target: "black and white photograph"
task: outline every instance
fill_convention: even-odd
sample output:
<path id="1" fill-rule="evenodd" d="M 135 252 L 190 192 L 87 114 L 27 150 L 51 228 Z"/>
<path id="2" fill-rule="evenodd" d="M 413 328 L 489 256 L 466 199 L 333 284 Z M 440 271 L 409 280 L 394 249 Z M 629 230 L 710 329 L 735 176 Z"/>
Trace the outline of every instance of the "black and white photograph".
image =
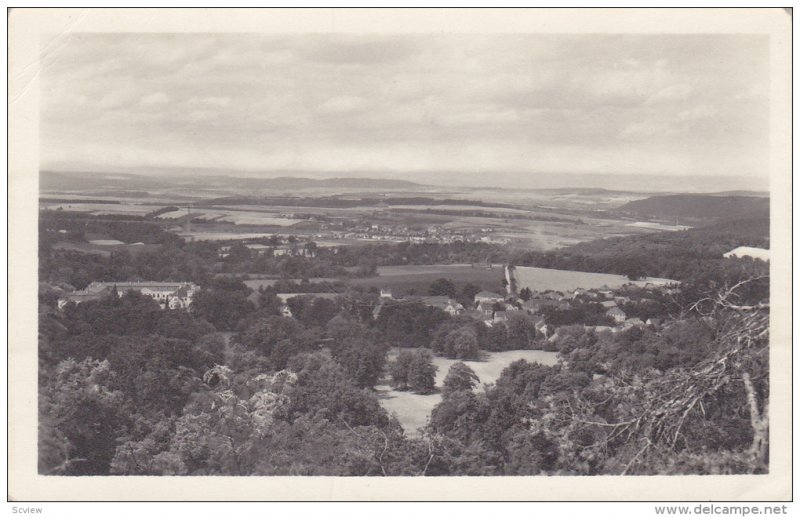
<path id="1" fill-rule="evenodd" d="M 368 13 L 382 19 L 389 13 L 329 9 L 331 30 L 303 29 L 306 11 L 258 9 L 252 16 L 293 18 L 301 29 L 224 31 L 153 27 L 137 12 L 124 30 L 81 29 L 83 10 L 64 12 L 64 29 L 39 38 L 33 94 L 23 80 L 15 94 L 35 97 L 36 156 L 32 181 L 29 275 L 19 277 L 29 294 L 32 343 L 9 342 L 11 370 L 19 347 L 34 370 L 25 404 L 33 416 L 27 434 L 37 479 L 177 478 L 272 477 L 413 478 L 602 479 L 697 476 L 763 479 L 785 469 L 791 445 L 785 430 L 769 426 L 775 417 L 789 418 L 791 322 L 771 320 L 776 294 L 786 312 L 790 172 L 775 124 L 785 129 L 790 112 L 775 111 L 776 93 L 788 88 L 791 62 L 776 61 L 776 36 L 761 30 L 724 30 L 724 9 L 710 26 L 690 22 L 704 11 L 678 10 L 691 31 L 538 30 L 537 15 L 562 17 L 558 10 L 522 10 L 529 30 L 458 31 L 458 20 L 516 16 L 514 12 L 459 11 L 453 30 L 384 30 L 361 21 Z M 730 13 L 733 28 L 764 15 L 789 41 L 791 16 L 777 8 Z M 247 15 L 214 9 L 193 13 L 206 20 Z M 657 14 L 622 9 L 595 13 L 606 18 Z M 414 16 L 442 20 L 448 9 L 422 9 Z M 784 277 L 770 287 L 776 259 Z M 177 23 L 182 15 L 165 9 L 164 16 Z M 773 404 L 778 378 L 781 405 Z"/>

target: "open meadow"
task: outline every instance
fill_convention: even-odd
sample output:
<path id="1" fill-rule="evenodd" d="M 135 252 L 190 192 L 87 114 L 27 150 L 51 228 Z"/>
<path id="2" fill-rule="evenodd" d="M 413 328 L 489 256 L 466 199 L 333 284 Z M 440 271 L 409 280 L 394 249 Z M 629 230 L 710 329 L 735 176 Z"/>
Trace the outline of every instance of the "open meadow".
<path id="1" fill-rule="evenodd" d="M 629 283 L 643 286 L 649 283 L 660 285 L 670 284 L 675 281 L 662 278 L 647 278 L 643 280 L 631 281 L 626 276 L 610 274 L 574 271 L 518 266 L 515 271 L 519 289 L 526 287 L 534 291 L 544 291 L 549 290 L 566 292 L 581 288 L 587 289 L 600 288 L 616 288 Z"/>
<path id="2" fill-rule="evenodd" d="M 429 395 L 422 395 L 407 391 L 398 391 L 393 389 L 386 378 L 385 383 L 376 386 L 381 405 L 391 414 L 395 414 L 407 434 L 416 435 L 419 428 L 424 427 L 434 406 L 441 401 L 441 394 L 437 392 Z M 499 352 L 485 352 L 485 359 L 481 361 L 464 361 L 476 373 L 482 385 L 494 383 L 500 376 L 503 370 L 512 362 L 523 359 L 529 362 L 536 362 L 548 366 L 556 365 L 558 361 L 558 353 L 538 350 L 514 350 Z M 436 375 L 436 387 L 440 389 L 449 369 L 457 360 L 434 356 L 433 363 L 438 369 Z M 392 360 L 399 354 L 399 349 L 391 349 L 388 360 Z"/>
<path id="3" fill-rule="evenodd" d="M 429 286 L 434 281 L 441 278 L 447 278 L 459 287 L 467 283 L 471 283 L 483 289 L 498 292 L 502 290 L 502 281 L 504 274 L 502 265 L 496 264 L 490 269 L 485 265 L 455 264 L 445 264 L 443 265 L 423 265 L 379 266 L 377 270 L 378 276 L 343 280 L 347 283 L 355 286 L 383 288 L 390 288 L 395 296 L 401 296 L 409 294 L 427 294 Z"/>

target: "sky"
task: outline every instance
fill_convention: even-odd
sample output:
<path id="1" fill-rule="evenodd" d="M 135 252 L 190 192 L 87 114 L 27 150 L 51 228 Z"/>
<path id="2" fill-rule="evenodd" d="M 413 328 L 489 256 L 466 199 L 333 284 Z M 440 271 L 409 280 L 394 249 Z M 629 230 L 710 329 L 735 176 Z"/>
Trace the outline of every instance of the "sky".
<path id="1" fill-rule="evenodd" d="M 43 170 L 146 170 L 153 168 L 208 168 L 243 175 L 361 176 L 399 178 L 436 183 L 436 177 L 486 183 L 496 177 L 507 183 L 528 174 L 631 175 L 647 179 L 675 178 L 676 184 L 688 178 L 742 176 L 767 181 L 769 160 L 769 78 L 768 39 L 753 35 L 411 35 L 105 34 L 71 34 L 45 48 L 40 85 L 40 159 Z"/>

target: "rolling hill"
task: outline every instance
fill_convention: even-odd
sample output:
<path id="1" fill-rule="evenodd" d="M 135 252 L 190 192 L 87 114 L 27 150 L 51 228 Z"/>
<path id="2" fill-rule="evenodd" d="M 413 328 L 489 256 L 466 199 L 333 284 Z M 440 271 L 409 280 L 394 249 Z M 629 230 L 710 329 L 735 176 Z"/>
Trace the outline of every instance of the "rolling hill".
<path id="1" fill-rule="evenodd" d="M 624 214 L 643 217 L 673 219 L 678 218 L 729 220 L 751 218 L 769 217 L 769 198 L 753 196 L 692 194 L 678 194 L 657 196 L 631 201 L 619 207 L 617 211 Z"/>

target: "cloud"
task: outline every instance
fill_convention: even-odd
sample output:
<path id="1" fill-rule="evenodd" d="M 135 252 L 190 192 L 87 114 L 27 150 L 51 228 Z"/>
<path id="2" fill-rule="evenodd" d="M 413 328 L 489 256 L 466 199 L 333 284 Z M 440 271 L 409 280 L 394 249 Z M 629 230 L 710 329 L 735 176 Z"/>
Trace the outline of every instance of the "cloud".
<path id="1" fill-rule="evenodd" d="M 204 106 L 221 108 L 225 108 L 231 105 L 232 101 L 232 97 L 192 97 L 186 102 L 190 105 L 197 105 Z"/>
<path id="2" fill-rule="evenodd" d="M 169 96 L 162 92 L 157 92 L 144 96 L 140 100 L 140 104 L 143 106 L 156 106 L 166 104 L 169 100 Z"/>
<path id="3" fill-rule="evenodd" d="M 649 98 L 648 97 L 647 104 L 653 104 L 663 102 L 679 101 L 689 98 L 693 91 L 692 87 L 685 83 L 677 83 L 679 84 L 674 84 L 660 90 Z"/>
<path id="4" fill-rule="evenodd" d="M 508 170 L 631 170 L 662 175 L 668 165 L 677 173 L 714 174 L 723 164 L 745 167 L 765 161 L 768 138 L 768 40 L 746 36 L 464 35 L 422 35 L 95 34 L 71 36 L 42 72 L 42 163 L 82 163 L 98 167 L 116 165 L 125 141 L 125 159 L 131 162 L 180 164 L 191 167 L 210 163 L 246 169 L 337 168 L 347 171 L 455 169 Z"/>
<path id="5" fill-rule="evenodd" d="M 322 113 L 328 113 L 339 114 L 357 112 L 365 110 L 368 105 L 368 101 L 362 97 L 356 96 L 345 95 L 341 96 L 336 96 L 328 99 L 319 105 L 318 111 Z"/>

